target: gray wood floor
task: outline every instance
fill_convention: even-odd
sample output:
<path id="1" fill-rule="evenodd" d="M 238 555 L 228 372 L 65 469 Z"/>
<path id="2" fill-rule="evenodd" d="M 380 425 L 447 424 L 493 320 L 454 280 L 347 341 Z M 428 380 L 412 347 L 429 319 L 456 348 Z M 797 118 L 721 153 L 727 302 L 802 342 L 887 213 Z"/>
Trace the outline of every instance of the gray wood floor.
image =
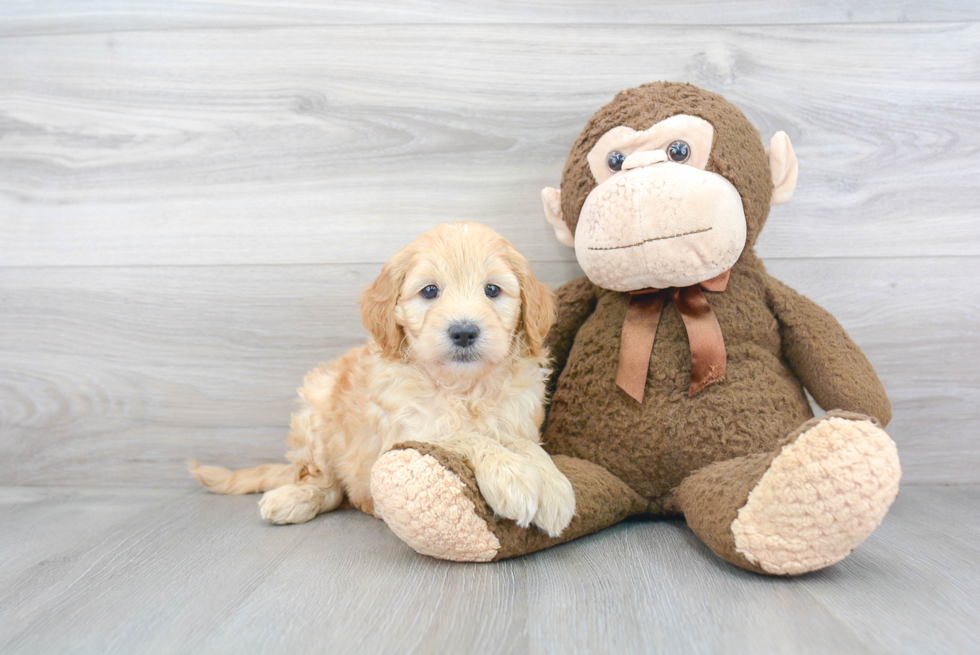
<path id="1" fill-rule="evenodd" d="M 254 496 L 221 498 L 197 489 L 0 488 L 0 653 L 59 653 L 471 653 L 976 653 L 980 637 L 980 487 L 906 487 L 882 527 L 842 564 L 796 579 L 775 579 L 740 571 L 712 556 L 681 522 L 643 520 L 624 524 L 570 544 L 520 559 L 485 565 L 462 565 L 422 558 L 396 539 L 383 523 L 353 510 L 336 512 L 299 526 L 273 527 L 259 520 Z"/>

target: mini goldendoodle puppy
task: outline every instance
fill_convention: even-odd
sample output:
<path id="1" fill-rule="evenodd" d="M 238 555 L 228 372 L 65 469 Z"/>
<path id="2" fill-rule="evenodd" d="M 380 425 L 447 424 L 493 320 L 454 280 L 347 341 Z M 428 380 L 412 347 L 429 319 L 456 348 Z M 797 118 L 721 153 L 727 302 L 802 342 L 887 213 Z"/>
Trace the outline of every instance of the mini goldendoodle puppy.
<path id="1" fill-rule="evenodd" d="M 259 504 L 262 517 L 276 524 L 301 523 L 340 506 L 346 495 L 353 507 L 374 515 L 370 485 L 371 468 L 379 456 L 401 441 L 433 442 L 466 458 L 472 467 L 483 496 L 497 514 L 525 526 L 533 523 L 555 537 L 570 523 L 576 507 L 572 486 L 539 445 L 549 361 L 542 343 L 554 319 L 554 303 L 549 289 L 534 278 L 526 260 L 501 235 L 477 223 L 441 224 L 406 246 L 385 264 L 378 278 L 362 294 L 360 308 L 363 323 L 373 338 L 339 358 L 308 373 L 299 391 L 302 407 L 292 418 L 287 457 L 292 464 L 272 464 L 236 471 L 191 463 L 191 472 L 212 492 L 230 494 L 266 492 Z"/>

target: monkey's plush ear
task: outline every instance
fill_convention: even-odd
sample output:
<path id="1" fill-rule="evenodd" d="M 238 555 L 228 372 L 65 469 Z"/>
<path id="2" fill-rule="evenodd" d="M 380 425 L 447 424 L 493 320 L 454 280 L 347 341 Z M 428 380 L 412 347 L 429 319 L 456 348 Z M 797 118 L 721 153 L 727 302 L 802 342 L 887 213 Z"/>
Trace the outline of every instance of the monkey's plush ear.
<path id="1" fill-rule="evenodd" d="M 562 218 L 561 199 L 560 189 L 548 187 L 541 192 L 544 207 L 545 217 L 554 230 L 558 241 L 562 244 L 570 248 L 574 248 L 574 237 Z"/>
<path id="2" fill-rule="evenodd" d="M 797 182 L 798 172 L 798 161 L 789 138 L 785 132 L 780 131 L 774 134 L 765 150 L 768 157 L 772 180 L 774 188 L 771 200 L 772 207 L 791 200 Z"/>

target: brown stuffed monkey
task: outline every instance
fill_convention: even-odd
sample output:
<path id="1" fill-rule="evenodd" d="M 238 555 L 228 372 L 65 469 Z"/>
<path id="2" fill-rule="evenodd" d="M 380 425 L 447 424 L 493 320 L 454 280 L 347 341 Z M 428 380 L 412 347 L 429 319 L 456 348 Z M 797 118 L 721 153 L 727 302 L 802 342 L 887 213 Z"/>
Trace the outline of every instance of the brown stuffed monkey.
<path id="1" fill-rule="evenodd" d="M 570 151 L 559 190 L 544 190 L 545 213 L 560 242 L 573 248 L 586 276 L 557 289 L 558 318 L 547 339 L 554 362 L 544 444 L 575 490 L 576 515 L 558 538 L 495 516 L 482 497 L 467 463 L 433 445 L 403 444 L 377 461 L 375 499 L 391 529 L 419 552 L 450 560 L 487 561 L 525 554 L 589 534 L 636 514 L 683 515 L 691 529 L 717 554 L 737 566 L 760 573 L 797 575 L 841 561 L 878 526 L 897 494 L 900 469 L 895 444 L 882 429 L 892 417 L 889 401 L 870 363 L 829 313 L 767 274 L 753 247 L 772 206 L 789 200 L 796 184 L 797 162 L 787 135 L 778 132 L 764 148 L 759 134 L 739 110 L 720 96 L 687 84 L 652 83 L 622 92 L 592 117 Z M 815 420 L 804 389 L 829 413 Z"/>

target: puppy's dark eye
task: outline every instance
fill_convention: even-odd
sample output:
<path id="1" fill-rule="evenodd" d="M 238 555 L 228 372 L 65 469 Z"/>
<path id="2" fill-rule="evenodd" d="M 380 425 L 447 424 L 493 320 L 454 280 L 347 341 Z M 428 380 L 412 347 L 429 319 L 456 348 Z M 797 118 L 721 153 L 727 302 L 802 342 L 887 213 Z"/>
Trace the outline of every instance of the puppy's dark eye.
<path id="1" fill-rule="evenodd" d="M 667 148 L 667 155 L 670 160 L 676 163 L 685 163 L 690 157 L 690 148 L 686 142 L 678 140 L 670 144 Z"/>
<path id="2" fill-rule="evenodd" d="M 434 285 L 428 285 L 421 290 L 420 294 L 423 298 L 428 299 L 433 299 L 437 297 L 439 293 L 438 287 Z"/>
<path id="3" fill-rule="evenodd" d="M 607 156 L 607 165 L 610 170 L 614 172 L 618 172 L 622 170 L 622 165 L 626 158 L 624 154 L 618 151 L 612 151 Z"/>
<path id="4" fill-rule="evenodd" d="M 502 290 L 497 285 L 489 284 L 485 288 L 485 293 L 487 297 L 491 298 L 495 298 L 499 296 Z"/>

